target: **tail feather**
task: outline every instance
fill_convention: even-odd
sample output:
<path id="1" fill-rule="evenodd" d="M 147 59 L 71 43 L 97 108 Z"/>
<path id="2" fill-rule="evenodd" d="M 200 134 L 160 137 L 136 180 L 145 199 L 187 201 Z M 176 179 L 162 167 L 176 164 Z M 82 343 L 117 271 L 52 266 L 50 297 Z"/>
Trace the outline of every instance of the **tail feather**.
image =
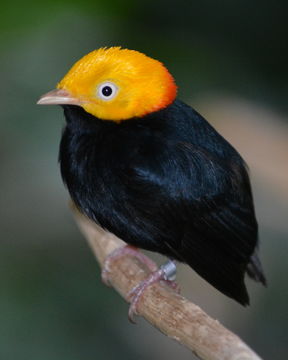
<path id="1" fill-rule="evenodd" d="M 251 257 L 250 262 L 247 267 L 246 270 L 249 277 L 258 282 L 260 282 L 265 286 L 267 286 L 267 283 L 262 266 L 259 258 L 257 252 L 255 252 Z"/>

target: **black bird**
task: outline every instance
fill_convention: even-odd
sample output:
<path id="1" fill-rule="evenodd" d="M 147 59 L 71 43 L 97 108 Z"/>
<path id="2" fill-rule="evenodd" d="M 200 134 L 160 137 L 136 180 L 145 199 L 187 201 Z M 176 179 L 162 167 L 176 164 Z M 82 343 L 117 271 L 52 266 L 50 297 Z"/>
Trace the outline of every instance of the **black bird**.
<path id="1" fill-rule="evenodd" d="M 250 302 L 244 281 L 245 273 L 258 282 L 266 283 L 258 255 L 258 234 L 250 183 L 245 163 L 237 151 L 197 112 L 176 98 L 176 86 L 172 77 L 161 63 L 138 52 L 116 47 L 99 49 L 90 53 L 76 63 L 58 85 L 58 89 L 43 96 L 39 104 L 62 104 L 67 123 L 62 136 L 59 158 L 62 176 L 73 200 L 80 210 L 98 224 L 133 246 L 157 252 L 189 265 L 201 276 L 221 292 L 245 306 Z"/>

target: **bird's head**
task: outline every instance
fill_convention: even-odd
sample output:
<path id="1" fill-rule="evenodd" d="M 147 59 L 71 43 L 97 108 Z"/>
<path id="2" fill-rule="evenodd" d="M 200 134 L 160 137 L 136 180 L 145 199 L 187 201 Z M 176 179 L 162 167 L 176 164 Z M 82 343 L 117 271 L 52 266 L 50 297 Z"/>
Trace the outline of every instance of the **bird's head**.
<path id="1" fill-rule="evenodd" d="M 37 104 L 69 104 L 81 106 L 87 112 L 101 119 L 119 121 L 136 117 L 140 117 L 152 112 L 162 109 L 171 104 L 175 100 L 177 88 L 171 75 L 162 63 L 139 52 L 118 47 L 113 47 L 109 48 L 101 48 L 91 52 L 79 60 L 74 65 L 58 84 L 56 89 L 42 96 Z"/>

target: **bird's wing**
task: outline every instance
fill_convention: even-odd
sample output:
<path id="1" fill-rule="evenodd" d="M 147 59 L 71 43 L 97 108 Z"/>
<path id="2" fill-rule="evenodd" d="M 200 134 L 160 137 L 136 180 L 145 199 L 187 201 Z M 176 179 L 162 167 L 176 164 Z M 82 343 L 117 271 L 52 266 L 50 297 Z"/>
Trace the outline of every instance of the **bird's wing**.
<path id="1" fill-rule="evenodd" d="M 222 292 L 243 304 L 247 304 L 249 300 L 244 283 L 244 275 L 248 264 L 257 242 L 257 224 L 255 218 L 249 180 L 244 163 L 238 156 L 228 164 L 227 160 L 221 159 L 201 148 L 188 143 L 178 142 L 151 150 L 151 156 L 146 153 L 144 157 L 138 156 L 134 166 L 125 169 L 127 192 L 131 198 L 125 201 L 130 204 L 134 216 L 141 219 L 143 229 L 152 230 L 157 247 L 161 243 L 161 248 L 150 249 L 161 252 L 187 263 L 200 275 Z"/>

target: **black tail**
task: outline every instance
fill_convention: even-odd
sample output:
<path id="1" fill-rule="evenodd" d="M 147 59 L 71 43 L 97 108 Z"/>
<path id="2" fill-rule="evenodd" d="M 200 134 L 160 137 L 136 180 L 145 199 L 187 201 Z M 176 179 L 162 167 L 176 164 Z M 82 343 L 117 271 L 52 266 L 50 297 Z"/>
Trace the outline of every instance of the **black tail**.
<path id="1" fill-rule="evenodd" d="M 246 270 L 249 277 L 258 282 L 260 282 L 265 286 L 267 286 L 267 282 L 264 274 L 260 260 L 258 256 L 257 249 L 251 257 L 250 262 L 248 265 Z"/>

